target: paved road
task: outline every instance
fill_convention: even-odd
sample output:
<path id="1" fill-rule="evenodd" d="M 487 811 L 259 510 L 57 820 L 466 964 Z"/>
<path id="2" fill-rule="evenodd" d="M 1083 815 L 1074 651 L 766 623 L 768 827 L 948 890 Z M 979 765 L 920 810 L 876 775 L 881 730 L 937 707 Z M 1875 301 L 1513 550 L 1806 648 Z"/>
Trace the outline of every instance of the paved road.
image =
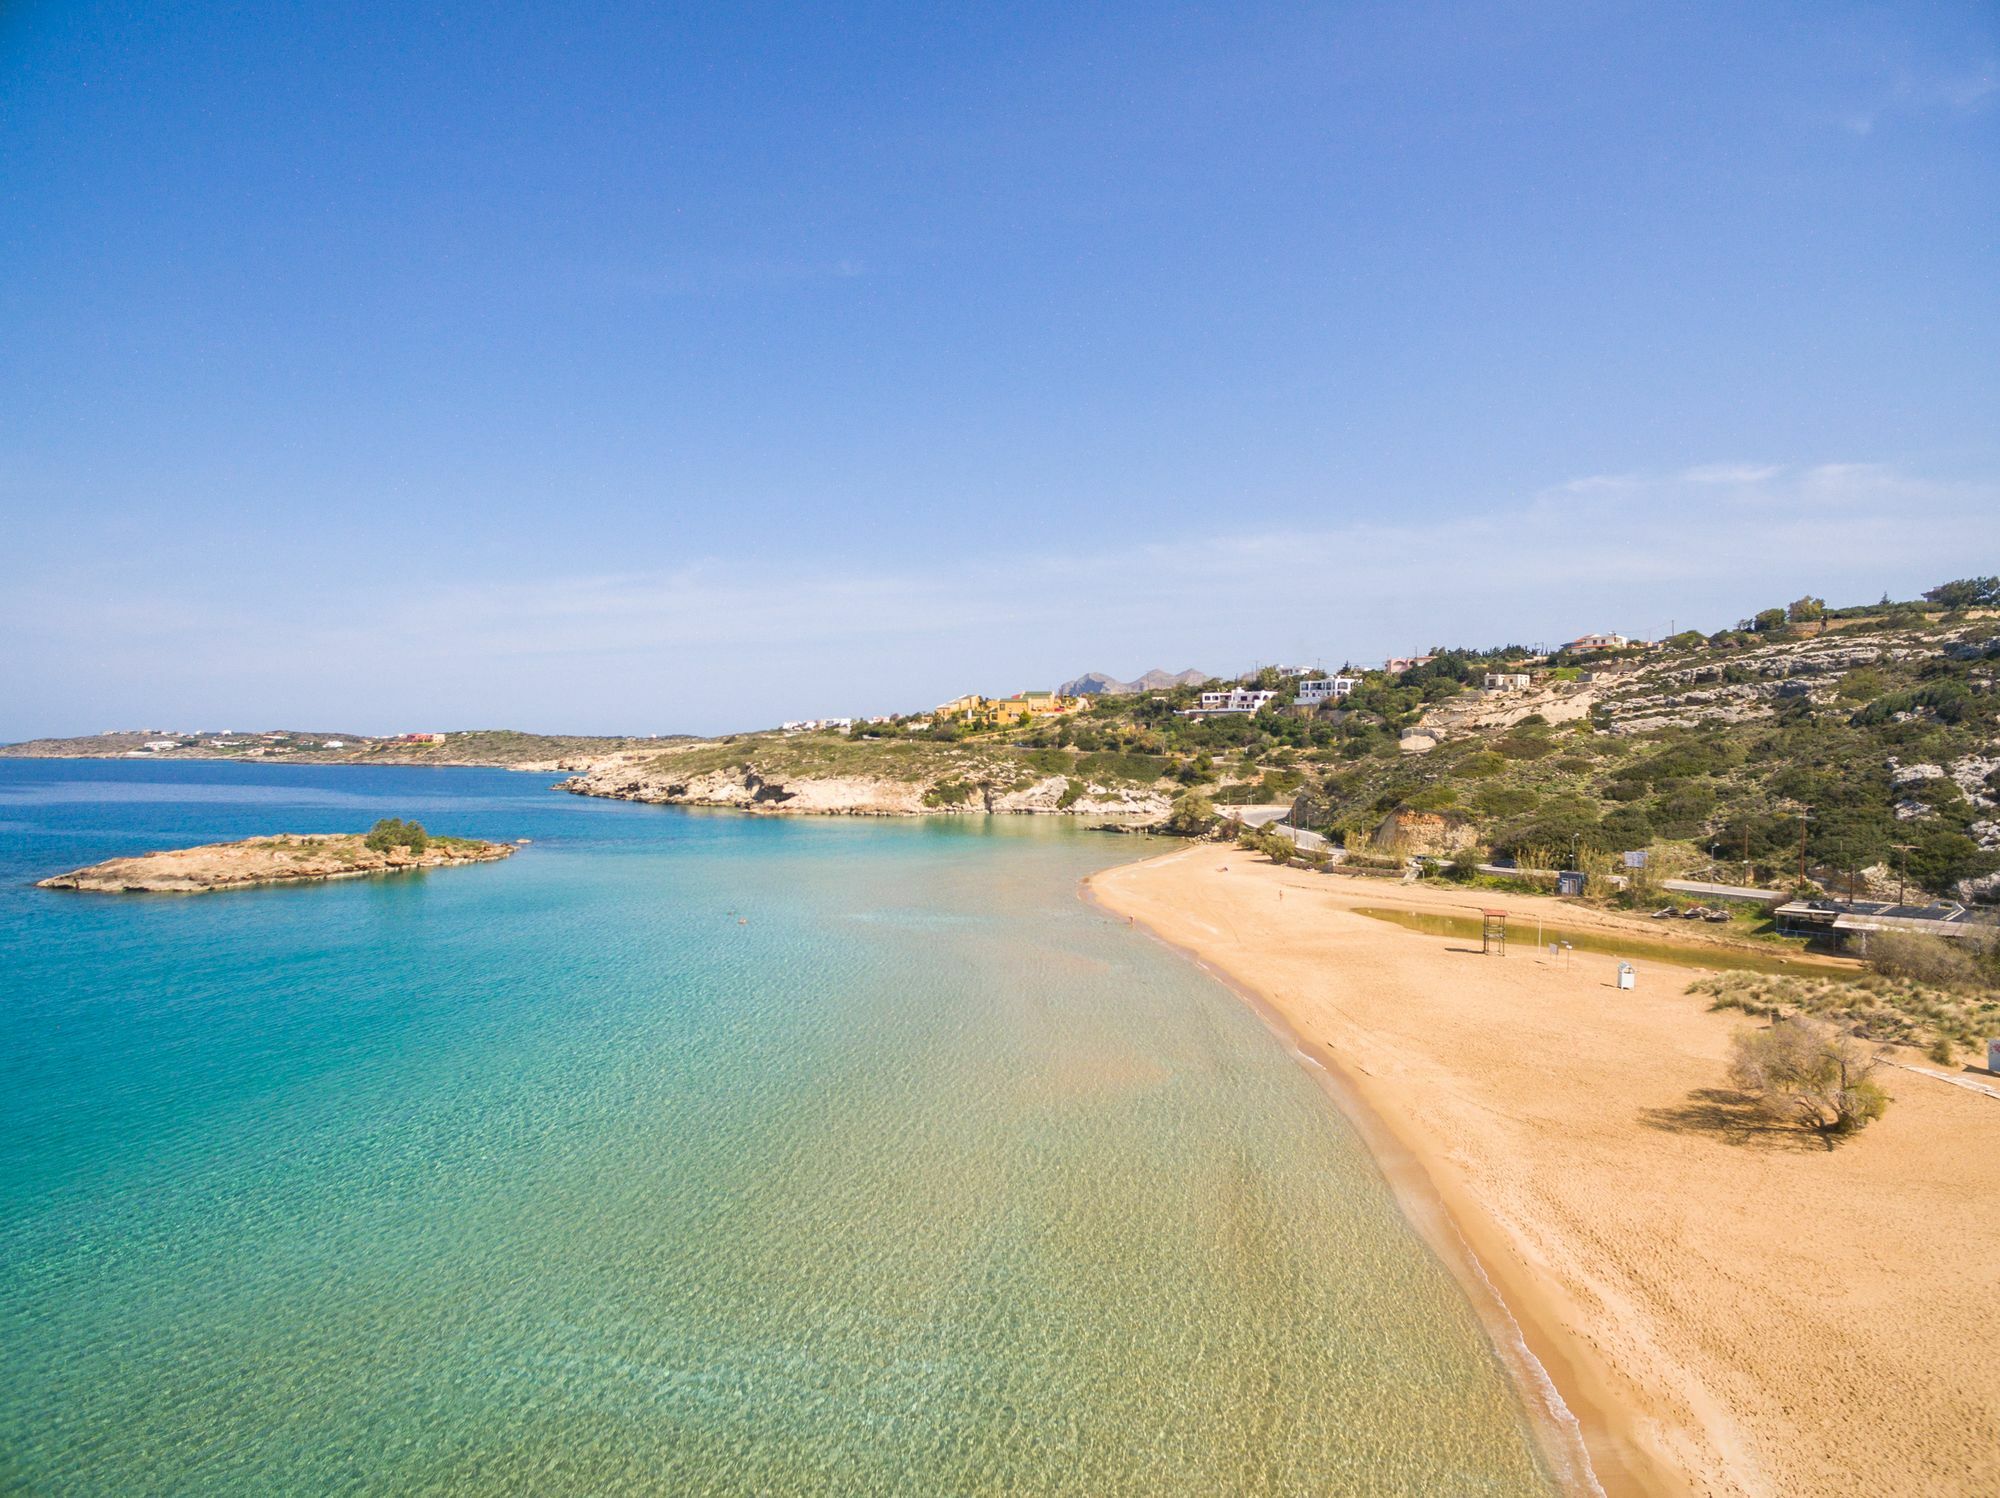
<path id="1" fill-rule="evenodd" d="M 1661 888 L 1677 893 L 1703 896 L 1708 898 L 1764 901 L 1785 899 L 1782 892 L 1748 887 L 1680 880 L 1662 880 Z"/>

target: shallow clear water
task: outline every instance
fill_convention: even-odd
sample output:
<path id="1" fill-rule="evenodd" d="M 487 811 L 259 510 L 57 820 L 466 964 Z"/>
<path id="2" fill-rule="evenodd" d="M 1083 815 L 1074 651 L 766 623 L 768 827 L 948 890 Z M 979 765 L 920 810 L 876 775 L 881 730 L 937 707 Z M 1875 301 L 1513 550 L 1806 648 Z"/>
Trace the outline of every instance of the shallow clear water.
<path id="1" fill-rule="evenodd" d="M 1406 1225 L 1353 1135 L 1279 1041 L 1225 989 L 1074 895 L 1079 876 L 1141 850 L 1049 820 L 777 821 L 667 811 L 551 794 L 547 778 L 496 772 L 0 761 L 0 1488 L 91 1493 L 254 1491 L 1273 1493 L 1541 1493 L 1549 1489 L 1519 1404 L 1460 1292 Z M 284 830 L 350 830 L 394 813 L 447 833 L 536 840 L 509 862 L 418 876 L 190 897 L 87 896 L 29 888 L 34 877 L 120 853 Z"/>

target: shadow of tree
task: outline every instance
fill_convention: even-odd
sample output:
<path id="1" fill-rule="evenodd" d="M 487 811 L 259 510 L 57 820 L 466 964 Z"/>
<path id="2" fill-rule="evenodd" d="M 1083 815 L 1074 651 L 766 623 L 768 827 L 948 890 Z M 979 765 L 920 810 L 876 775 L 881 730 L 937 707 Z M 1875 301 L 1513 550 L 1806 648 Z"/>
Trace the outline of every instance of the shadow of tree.
<path id="1" fill-rule="evenodd" d="M 1679 1105 L 1639 1110 L 1642 1124 L 1664 1132 L 1705 1135 L 1732 1146 L 1772 1150 L 1822 1152 L 1828 1147 L 1820 1134 L 1774 1119 L 1761 1108 L 1754 1094 L 1723 1088 L 1696 1089 Z"/>

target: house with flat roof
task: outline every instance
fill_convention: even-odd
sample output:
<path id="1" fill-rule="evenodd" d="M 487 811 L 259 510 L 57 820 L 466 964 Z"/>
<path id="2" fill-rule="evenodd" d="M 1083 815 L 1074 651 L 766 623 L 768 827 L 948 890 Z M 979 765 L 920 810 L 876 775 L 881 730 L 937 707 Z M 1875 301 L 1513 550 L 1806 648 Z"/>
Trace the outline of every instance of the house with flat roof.
<path id="1" fill-rule="evenodd" d="M 1999 936 L 2000 930 L 1992 921 L 1978 919 L 1956 902 L 1914 905 L 1882 901 L 1818 899 L 1797 899 L 1780 906 L 1772 913 L 1779 934 L 1820 938 L 1865 953 L 1870 934 L 1885 931 L 1912 933 L 1954 940 Z"/>
<path id="2" fill-rule="evenodd" d="M 1484 676 L 1483 687 L 1488 692 L 1503 692 L 1526 691 L 1531 685 L 1531 676 L 1526 673 L 1487 672 Z"/>
<path id="3" fill-rule="evenodd" d="M 1337 675 L 1331 677 L 1303 680 L 1298 684 L 1296 700 L 1301 706 L 1317 706 L 1349 696 L 1361 683 L 1361 677 Z"/>
<path id="4" fill-rule="evenodd" d="M 1633 642 L 1621 634 L 1609 633 L 1588 633 L 1564 644 L 1561 649 L 1573 653 L 1582 653 L 1625 648 Z"/>
<path id="5" fill-rule="evenodd" d="M 1195 717 L 1226 714 L 1255 714 L 1276 699 L 1277 692 L 1269 690 L 1250 690 L 1238 689 L 1200 693 L 1199 705 L 1193 709 L 1186 710 L 1182 715 Z"/>

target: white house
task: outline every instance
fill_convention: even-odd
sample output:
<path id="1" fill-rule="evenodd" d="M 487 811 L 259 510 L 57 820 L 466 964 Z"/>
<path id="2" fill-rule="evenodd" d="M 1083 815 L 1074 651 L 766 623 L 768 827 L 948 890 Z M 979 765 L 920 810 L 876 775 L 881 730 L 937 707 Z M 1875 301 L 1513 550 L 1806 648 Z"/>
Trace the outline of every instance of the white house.
<path id="1" fill-rule="evenodd" d="M 1489 672 L 1484 675 L 1484 687 L 1486 691 L 1499 692 L 1526 691 L 1529 687 L 1531 679 L 1527 673 L 1495 673 Z"/>
<path id="2" fill-rule="evenodd" d="M 1257 691 L 1238 688 L 1227 691 L 1205 692 L 1200 695 L 1200 704 L 1194 713 L 1233 713 L 1254 714 L 1274 700 L 1278 693 L 1269 690 Z"/>
<path id="3" fill-rule="evenodd" d="M 1305 680 L 1299 683 L 1296 700 L 1300 705 L 1315 706 L 1350 695 L 1361 683 L 1361 677 L 1335 676 L 1334 677 Z"/>
<path id="4" fill-rule="evenodd" d="M 1625 648 L 1631 642 L 1621 634 L 1593 633 L 1583 635 L 1561 647 L 1568 651 L 1578 653 Z"/>

